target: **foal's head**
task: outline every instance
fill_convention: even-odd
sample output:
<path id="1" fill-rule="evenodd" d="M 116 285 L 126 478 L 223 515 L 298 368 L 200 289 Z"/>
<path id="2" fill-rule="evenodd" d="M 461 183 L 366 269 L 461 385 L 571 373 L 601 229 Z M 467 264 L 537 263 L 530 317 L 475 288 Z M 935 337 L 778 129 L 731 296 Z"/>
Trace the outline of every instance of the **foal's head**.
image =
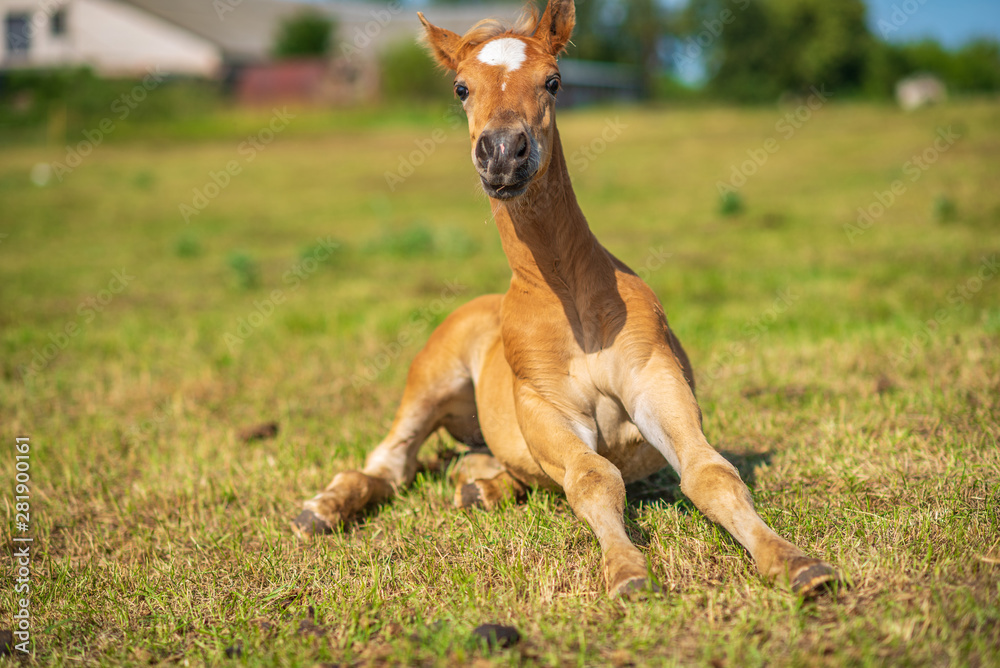
<path id="1" fill-rule="evenodd" d="M 568 43 L 575 21 L 573 0 L 550 0 L 541 18 L 534 13 L 509 30 L 495 21 L 482 21 L 463 36 L 432 25 L 420 14 L 433 55 L 442 66 L 455 72 L 454 89 L 467 115 L 472 143 L 472 157 L 486 193 L 495 199 L 510 200 L 524 193 L 532 182 L 548 169 L 555 137 L 554 103 L 561 84 L 556 58 Z"/>

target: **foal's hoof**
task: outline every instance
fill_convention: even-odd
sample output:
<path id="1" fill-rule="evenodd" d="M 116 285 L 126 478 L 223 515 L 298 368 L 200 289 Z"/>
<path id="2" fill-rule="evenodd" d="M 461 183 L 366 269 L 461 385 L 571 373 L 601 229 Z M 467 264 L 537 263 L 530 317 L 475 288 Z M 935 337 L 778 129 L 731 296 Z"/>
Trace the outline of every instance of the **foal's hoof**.
<path id="1" fill-rule="evenodd" d="M 832 566 L 824 562 L 816 560 L 811 560 L 812 564 L 805 564 L 796 572 L 792 571 L 791 588 L 796 595 L 806 598 L 811 598 L 832 590 L 839 581 L 839 574 Z"/>
<path id="2" fill-rule="evenodd" d="M 325 535 L 333 532 L 333 527 L 327 522 L 310 510 L 306 509 L 292 521 L 292 528 L 296 536 L 304 540 L 308 540 L 315 535 Z"/>
<path id="3" fill-rule="evenodd" d="M 660 587 L 652 579 L 645 577 L 634 577 L 624 581 L 616 586 L 610 593 L 613 598 L 622 598 L 632 600 L 640 599 L 649 594 L 655 594 L 661 591 Z"/>
<path id="4" fill-rule="evenodd" d="M 482 508 L 486 505 L 482 495 L 481 489 L 474 481 L 461 486 L 457 491 L 456 506 L 460 508 L 469 508 L 478 507 Z"/>

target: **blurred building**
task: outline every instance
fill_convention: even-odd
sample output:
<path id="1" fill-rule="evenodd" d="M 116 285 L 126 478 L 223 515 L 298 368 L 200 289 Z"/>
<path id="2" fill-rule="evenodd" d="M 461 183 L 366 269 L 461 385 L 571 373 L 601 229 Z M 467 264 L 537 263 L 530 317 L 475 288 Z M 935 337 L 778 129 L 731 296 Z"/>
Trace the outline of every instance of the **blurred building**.
<path id="1" fill-rule="evenodd" d="M 101 76 L 142 76 L 151 71 L 165 76 L 190 76 L 221 79 L 246 104 L 265 105 L 283 102 L 326 104 L 350 104 L 377 98 L 379 91 L 378 55 L 391 45 L 413 40 L 422 33 L 415 9 L 397 2 L 338 2 L 310 3 L 287 0 L 0 0 L 0 18 L 3 22 L 4 40 L 0 70 L 89 66 Z M 303 11 L 327 13 L 339 29 L 329 58 L 274 61 L 271 55 L 276 33 L 283 21 Z M 631 70 L 619 66 L 565 60 L 563 75 L 567 104 L 636 96 L 639 87 Z M 428 19 L 437 25 L 461 33 L 486 16 L 513 22 L 521 10 L 520 1 L 509 4 L 435 5 L 424 9 Z"/>
<path id="2" fill-rule="evenodd" d="M 106 76 L 130 76 L 144 74 L 151 69 L 168 73 L 209 77 L 218 75 L 223 60 L 219 48 L 212 41 L 129 3 L 112 0 L 0 0 L 0 13 L 4 34 L 3 52 L 0 56 L 0 69 L 45 68 L 88 66 Z"/>
<path id="3" fill-rule="evenodd" d="M 921 73 L 899 80 L 896 85 L 895 92 L 897 102 L 904 110 L 911 111 L 928 105 L 942 103 L 947 100 L 947 90 L 943 80 L 931 74 Z"/>
<path id="4" fill-rule="evenodd" d="M 168 75 L 219 78 L 228 82 L 242 101 L 265 104 L 279 100 L 351 102 L 378 95 L 378 56 L 386 47 L 403 40 L 413 40 L 421 32 L 415 10 L 399 3 L 329 2 L 320 4 L 280 0 L 0 0 L 0 19 L 3 23 L 4 39 L 0 70 L 89 66 L 102 76 L 137 76 L 153 71 Z M 272 62 L 271 52 L 276 32 L 284 20 L 302 11 L 325 12 L 338 24 L 336 46 L 328 61 Z M 518 4 L 439 7 L 428 10 L 436 24 L 461 32 L 486 15 L 512 20 L 520 9 Z"/>
<path id="5" fill-rule="evenodd" d="M 564 107 L 585 105 L 615 101 L 638 101 L 641 96 L 641 84 L 639 72 L 636 67 L 618 63 L 608 63 L 564 58 L 560 60 L 559 67 L 564 89 L 560 96 L 560 105 Z"/>

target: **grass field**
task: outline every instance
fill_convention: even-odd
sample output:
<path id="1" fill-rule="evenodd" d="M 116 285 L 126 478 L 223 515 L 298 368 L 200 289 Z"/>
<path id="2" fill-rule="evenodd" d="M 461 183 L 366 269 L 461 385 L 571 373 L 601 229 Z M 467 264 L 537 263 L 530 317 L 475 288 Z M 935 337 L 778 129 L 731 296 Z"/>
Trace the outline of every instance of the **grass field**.
<path id="1" fill-rule="evenodd" d="M 67 149 L 29 145 L 6 147 L 0 160 L 0 431 L 3 440 L 4 540 L 31 535 L 30 604 L 33 665 L 247 664 L 460 665 L 1000 665 L 1000 209 L 1000 103 L 960 102 L 907 115 L 890 108 L 830 104 L 791 123 L 792 109 L 597 110 L 561 115 L 560 126 L 579 198 L 598 237 L 654 287 L 695 366 L 708 439 L 742 470 L 763 517 L 781 534 L 843 569 L 849 588 L 807 603 L 759 579 L 745 552 L 682 497 L 676 477 L 666 472 L 630 490 L 628 523 L 664 593 L 636 603 L 605 598 L 598 544 L 561 497 L 542 492 L 492 513 L 451 509 L 452 488 L 438 466 L 451 446 L 443 435 L 425 446 L 426 472 L 397 500 L 343 533 L 305 545 L 294 540 L 287 522 L 338 470 L 356 466 L 387 429 L 410 361 L 433 326 L 465 299 L 506 289 L 509 272 L 469 159 L 467 132 L 439 113 L 372 117 L 305 114 L 277 121 L 268 112 L 221 117 L 209 132 L 175 125 L 113 136 L 40 188 L 29 177 L 38 162 L 67 161 Z M 15 437 L 30 437 L 29 531 L 15 529 Z M 470 630 L 485 621 L 514 625 L 523 637 L 515 647 L 490 653 L 470 640 Z M 13 564 L 0 577 L 0 629 L 20 610 Z M 718 182 L 732 180 L 735 167 L 745 179 L 726 216 L 719 207 Z M 279 423 L 277 438 L 243 442 L 240 430 L 269 420 Z"/>

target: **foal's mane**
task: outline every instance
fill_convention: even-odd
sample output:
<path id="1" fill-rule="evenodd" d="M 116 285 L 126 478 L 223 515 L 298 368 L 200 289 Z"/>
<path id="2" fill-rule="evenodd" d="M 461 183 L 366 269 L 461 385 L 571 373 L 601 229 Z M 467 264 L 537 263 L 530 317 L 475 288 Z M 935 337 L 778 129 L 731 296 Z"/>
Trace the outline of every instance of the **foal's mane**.
<path id="1" fill-rule="evenodd" d="M 522 10 L 520 14 L 513 24 L 500 19 L 492 18 L 481 20 L 469 29 L 461 38 L 460 51 L 475 47 L 493 38 L 506 34 L 510 34 L 528 37 L 532 36 L 537 28 L 540 16 L 538 8 L 532 3 L 528 3 Z"/>
<path id="2" fill-rule="evenodd" d="M 468 47 L 475 46 L 495 37 L 508 33 L 524 36 L 531 36 L 535 32 L 539 19 L 539 11 L 534 5 L 529 3 L 522 10 L 520 14 L 513 24 L 499 19 L 491 18 L 480 21 L 468 30 L 462 38 L 462 47 Z"/>

